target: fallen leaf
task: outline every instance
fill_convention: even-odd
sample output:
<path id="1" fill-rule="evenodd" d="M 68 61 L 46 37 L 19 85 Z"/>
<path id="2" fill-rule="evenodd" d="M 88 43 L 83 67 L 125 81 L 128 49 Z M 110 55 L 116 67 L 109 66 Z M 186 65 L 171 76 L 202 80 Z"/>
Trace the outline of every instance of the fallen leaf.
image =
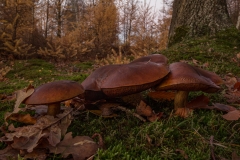
<path id="1" fill-rule="evenodd" d="M 140 115 L 142 115 L 148 117 L 152 115 L 153 113 L 153 112 L 152 108 L 143 101 L 140 101 L 139 105 L 136 107 L 136 113 Z"/>
<path id="2" fill-rule="evenodd" d="M 154 122 L 161 119 L 163 115 L 163 112 L 158 112 L 160 113 L 154 113 L 150 116 L 146 118 L 151 122 Z"/>
<path id="3" fill-rule="evenodd" d="M 27 153 L 24 155 L 24 159 L 32 159 L 41 160 L 45 160 L 47 157 L 47 153 L 46 155 L 47 151 L 46 149 L 39 148 L 34 149 L 31 153 Z"/>
<path id="4" fill-rule="evenodd" d="M 210 101 L 208 97 L 204 95 L 202 95 L 195 98 L 195 99 L 191 101 L 186 105 L 188 107 L 186 108 L 197 109 L 213 109 L 213 107 L 208 106 L 209 101 Z"/>
<path id="5" fill-rule="evenodd" d="M 117 103 L 104 103 L 100 104 L 99 108 L 101 111 L 102 116 L 109 116 L 113 114 L 114 114 L 113 108 L 117 107 L 119 104 Z"/>
<path id="6" fill-rule="evenodd" d="M 224 83 L 229 89 L 233 88 L 234 84 L 237 83 L 237 78 L 233 76 L 229 75 L 231 76 L 228 75 L 223 78 L 225 79 Z"/>
<path id="7" fill-rule="evenodd" d="M 34 92 L 34 89 L 33 88 L 29 88 L 27 91 L 21 90 L 17 91 L 16 95 L 17 99 L 15 103 L 14 110 L 12 113 L 17 113 L 21 110 L 20 109 L 19 107 L 22 102 Z"/>
<path id="8" fill-rule="evenodd" d="M 27 124 L 35 124 L 36 122 L 36 118 L 32 117 L 31 116 L 30 114 L 26 114 L 26 115 L 15 113 L 16 114 L 12 114 L 9 118 L 8 116 L 8 119 L 19 122 Z"/>
<path id="9" fill-rule="evenodd" d="M 73 116 L 72 118 L 72 114 L 70 114 L 68 110 L 65 110 L 64 113 L 60 114 L 57 115 L 57 117 L 61 119 L 60 124 L 59 122 L 59 126 L 61 130 L 61 136 L 64 136 L 66 134 L 67 130 L 71 123 Z"/>
<path id="10" fill-rule="evenodd" d="M 223 118 L 230 121 L 238 120 L 240 117 L 240 111 L 238 110 L 233 110 L 235 111 L 231 111 L 224 115 L 222 115 Z"/>
<path id="11" fill-rule="evenodd" d="M 16 94 L 17 100 L 16 100 L 13 112 L 6 112 L 4 116 L 4 120 L 6 121 L 12 114 L 17 113 L 21 110 L 23 109 L 19 108 L 20 104 L 35 91 L 33 90 L 35 89 L 31 88 L 26 91 L 22 90 L 17 91 Z M 6 125 L 8 125 L 7 121 L 6 123 L 5 121 Z"/>
<path id="12" fill-rule="evenodd" d="M 235 108 L 235 107 L 228 105 L 218 103 L 214 103 L 216 104 L 212 104 L 214 105 L 214 109 L 215 109 L 226 112 L 230 112 L 238 109 Z"/>
<path id="13" fill-rule="evenodd" d="M 168 100 L 169 101 L 174 100 L 175 96 L 175 92 L 171 92 L 161 91 L 156 91 L 152 92 L 149 92 L 148 95 L 150 98 L 157 100 Z"/>
<path id="14" fill-rule="evenodd" d="M 5 149 L 1 150 L 0 151 L 0 159 L 3 160 L 9 160 L 9 158 L 10 156 L 12 160 L 18 160 L 18 158 L 19 150 L 12 148 L 9 144 Z"/>
<path id="15" fill-rule="evenodd" d="M 207 68 L 209 65 L 209 63 L 207 62 L 202 65 L 203 68 Z"/>
<path id="16" fill-rule="evenodd" d="M 227 102 L 232 103 L 240 103 L 240 91 L 236 91 L 238 90 L 234 91 L 227 91 L 225 95 L 224 93 L 224 97 L 226 98 Z"/>
<path id="17" fill-rule="evenodd" d="M 97 150 L 98 150 L 99 146 L 93 139 L 87 136 L 77 136 L 73 138 L 72 137 L 72 133 L 70 132 L 68 133 L 67 133 L 62 141 L 55 147 L 50 147 L 50 153 L 59 154 L 60 152 L 65 159 L 70 154 L 72 155 L 74 160 L 84 160 L 95 154 L 96 154 Z"/>
<path id="18" fill-rule="evenodd" d="M 13 143 L 11 144 L 12 148 L 22 150 L 26 149 L 28 152 L 32 152 L 33 150 L 38 144 L 39 139 L 45 135 L 44 133 L 43 135 L 40 129 L 39 130 L 35 129 L 34 131 L 30 129 L 25 131 L 26 133 L 24 134 L 20 133 L 23 135 L 18 135 L 18 133 L 16 133 L 13 137 Z M 30 135 L 27 135 L 28 134 Z"/>
<path id="19" fill-rule="evenodd" d="M 193 64 L 198 65 L 198 61 L 192 58 L 192 60 Z"/>
<path id="20" fill-rule="evenodd" d="M 239 53 L 236 55 L 239 60 L 240 58 L 240 53 Z"/>
<path id="21" fill-rule="evenodd" d="M 239 91 L 240 91 L 240 82 L 236 82 L 233 87 L 233 89 L 235 89 Z"/>
<path id="22" fill-rule="evenodd" d="M 232 160 L 240 160 L 240 155 L 239 157 L 235 151 L 232 153 Z"/>
<path id="23" fill-rule="evenodd" d="M 53 125 L 47 129 L 49 130 L 48 136 L 48 140 L 50 145 L 55 146 L 61 141 L 61 130 L 58 125 Z"/>
<path id="24" fill-rule="evenodd" d="M 176 152 L 178 152 L 185 158 L 183 159 L 188 159 L 188 155 L 186 154 L 184 150 L 178 149 L 176 149 Z"/>

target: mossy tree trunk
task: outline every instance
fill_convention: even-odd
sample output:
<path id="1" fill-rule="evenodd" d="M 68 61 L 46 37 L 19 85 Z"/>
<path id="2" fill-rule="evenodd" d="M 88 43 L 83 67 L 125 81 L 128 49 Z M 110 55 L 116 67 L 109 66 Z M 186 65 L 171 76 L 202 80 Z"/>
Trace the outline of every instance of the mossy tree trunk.
<path id="1" fill-rule="evenodd" d="M 206 35 L 213 35 L 217 32 L 233 26 L 228 13 L 226 0 L 174 0 L 173 5 L 173 10 L 172 19 L 169 32 L 169 39 L 168 46 L 172 46 L 171 45 L 181 41 L 185 38 L 199 37 Z"/>

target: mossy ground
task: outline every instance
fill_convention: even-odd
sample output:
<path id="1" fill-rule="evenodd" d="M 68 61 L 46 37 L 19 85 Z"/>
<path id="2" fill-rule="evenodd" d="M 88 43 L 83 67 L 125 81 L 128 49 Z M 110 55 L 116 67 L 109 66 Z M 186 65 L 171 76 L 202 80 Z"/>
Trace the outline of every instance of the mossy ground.
<path id="1" fill-rule="evenodd" d="M 173 102 L 166 101 L 158 102 L 147 98 L 148 105 L 151 105 L 156 112 L 164 112 L 164 116 L 162 120 L 152 123 L 148 122 L 144 123 L 131 115 L 119 111 L 118 117 L 110 118 L 105 118 L 99 117 L 87 111 L 85 111 L 76 117 L 69 128 L 69 132 L 73 132 L 73 136 L 80 135 L 86 135 L 90 136 L 95 133 L 99 133 L 103 136 L 106 148 L 105 150 L 99 150 L 95 158 L 96 159 L 132 160 L 133 159 L 157 160 L 162 159 L 184 159 L 184 155 L 179 152 L 183 151 L 188 157 L 188 159 L 196 160 L 211 159 L 211 151 L 213 151 L 216 158 L 219 159 L 225 158 L 231 160 L 232 152 L 236 151 L 240 156 L 240 137 L 239 133 L 240 127 L 240 121 L 227 121 L 222 118 L 222 112 L 211 110 L 195 110 L 193 116 L 185 119 L 172 116 Z M 233 30 L 229 30 L 218 34 L 214 37 L 204 37 L 197 39 L 187 40 L 175 45 L 161 53 L 168 57 L 170 63 L 182 60 L 186 60 L 193 63 L 193 59 L 197 60 L 199 65 L 209 62 L 209 64 L 205 69 L 213 71 L 224 77 L 228 72 L 239 77 L 240 75 L 239 63 L 233 60 L 240 51 L 240 33 Z M 44 60 L 34 59 L 35 60 L 15 61 L 12 65 L 12 69 L 6 76 L 7 80 L 0 83 L 0 94 L 10 94 L 17 90 L 26 87 L 32 80 L 34 86 L 38 86 L 49 81 L 65 79 L 80 82 L 84 80 L 88 75 L 83 72 L 90 67 L 94 63 L 74 63 L 74 67 L 79 71 L 73 72 L 71 68 L 72 64 L 66 64 L 66 66 L 58 67 Z M 3 116 L 6 111 L 11 111 L 14 105 L 14 101 L 0 101 L 0 123 L 3 124 Z M 222 94 L 224 88 L 221 92 L 213 94 L 207 94 L 210 98 L 212 103 L 222 103 L 227 104 Z M 200 92 L 190 93 L 189 100 L 201 94 Z M 60 155 L 53 155 L 48 159 L 62 159 Z M 213 135 L 213 147 L 211 147 L 210 139 Z M 1 149 L 5 145 L 0 143 Z"/>

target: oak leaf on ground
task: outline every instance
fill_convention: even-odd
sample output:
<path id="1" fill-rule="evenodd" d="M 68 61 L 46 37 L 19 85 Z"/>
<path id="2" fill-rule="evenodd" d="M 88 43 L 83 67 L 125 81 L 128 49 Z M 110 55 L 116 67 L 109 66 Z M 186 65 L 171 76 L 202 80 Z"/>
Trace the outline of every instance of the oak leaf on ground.
<path id="1" fill-rule="evenodd" d="M 238 120 L 240 117 L 240 111 L 238 110 L 235 110 L 231 111 L 226 114 L 222 115 L 223 118 L 230 121 Z"/>
<path id="2" fill-rule="evenodd" d="M 73 138 L 72 137 L 72 133 L 70 132 L 68 133 L 67 133 L 62 141 L 55 147 L 50 147 L 50 153 L 58 154 L 62 153 L 60 154 L 65 158 L 69 156 L 70 155 L 72 155 L 74 160 L 84 160 L 89 157 L 93 156 L 97 151 L 99 147 L 99 145 L 91 138 L 87 136 L 77 136 Z"/>

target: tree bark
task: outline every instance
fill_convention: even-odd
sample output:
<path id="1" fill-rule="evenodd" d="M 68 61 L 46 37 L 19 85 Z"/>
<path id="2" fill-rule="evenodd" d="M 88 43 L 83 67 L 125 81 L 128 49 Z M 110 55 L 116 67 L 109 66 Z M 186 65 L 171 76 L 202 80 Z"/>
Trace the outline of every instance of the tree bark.
<path id="1" fill-rule="evenodd" d="M 206 35 L 213 35 L 217 32 L 233 26 L 228 13 L 226 0 L 174 0 L 173 5 L 173 12 L 172 19 L 169 32 L 169 37 L 168 46 L 172 46 L 171 45 L 181 41 L 185 38 L 189 38 L 198 37 Z"/>

